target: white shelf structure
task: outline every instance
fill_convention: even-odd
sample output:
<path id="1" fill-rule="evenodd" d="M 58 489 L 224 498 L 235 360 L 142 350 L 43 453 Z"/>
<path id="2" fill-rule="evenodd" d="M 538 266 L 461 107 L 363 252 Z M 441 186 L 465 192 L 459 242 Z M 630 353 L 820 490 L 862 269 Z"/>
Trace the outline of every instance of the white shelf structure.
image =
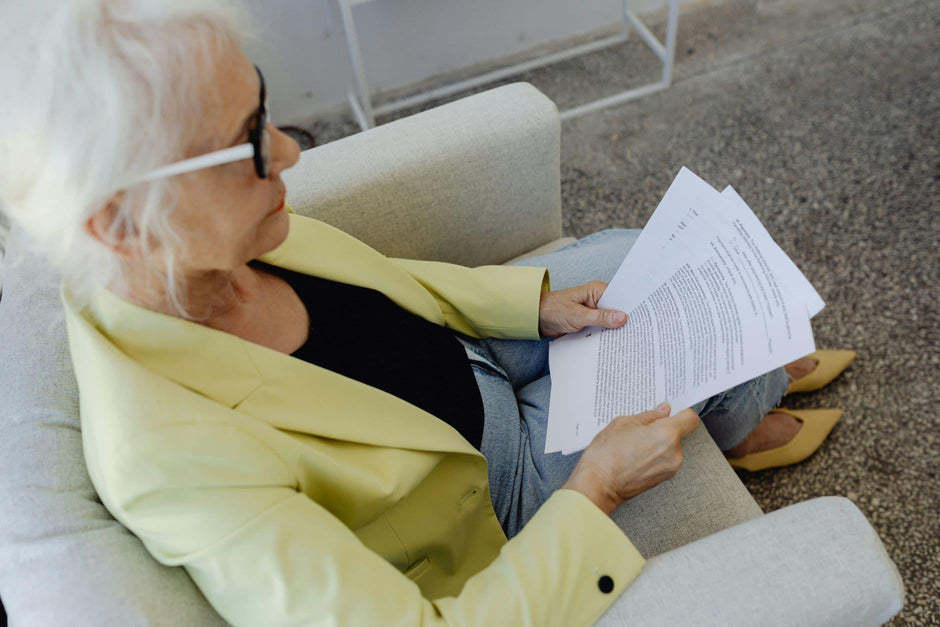
<path id="1" fill-rule="evenodd" d="M 410 107 L 515 74 L 626 42 L 632 27 L 662 63 L 661 77 L 659 81 L 602 98 L 559 112 L 563 120 L 636 99 L 667 88 L 671 84 L 674 61 L 679 12 L 679 0 L 667 0 L 668 13 L 665 43 L 660 42 L 648 28 L 628 7 L 628 0 L 622 0 L 621 11 L 621 33 L 557 52 L 545 55 L 448 85 L 426 91 L 376 107 L 372 106 L 372 96 L 364 71 L 361 51 L 353 17 L 353 7 L 375 0 L 337 0 L 354 77 L 354 88 L 347 92 L 347 97 L 360 127 L 364 130 L 374 127 L 376 116 Z"/>

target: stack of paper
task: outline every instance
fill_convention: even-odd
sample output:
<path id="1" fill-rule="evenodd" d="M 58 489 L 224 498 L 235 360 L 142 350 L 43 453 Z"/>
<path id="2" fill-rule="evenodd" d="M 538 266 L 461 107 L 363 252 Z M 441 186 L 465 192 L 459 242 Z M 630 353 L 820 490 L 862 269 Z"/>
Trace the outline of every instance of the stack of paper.
<path id="1" fill-rule="evenodd" d="M 825 306 L 811 284 L 765 230 L 748 206 L 730 186 L 719 193 L 689 170 L 682 168 L 607 288 L 598 306 L 628 312 L 628 323 L 619 329 L 587 328 L 552 341 L 549 354 L 552 385 L 545 453 L 581 451 L 612 418 L 647 411 L 665 400 L 670 403 L 673 413 L 815 351 L 810 319 Z"/>

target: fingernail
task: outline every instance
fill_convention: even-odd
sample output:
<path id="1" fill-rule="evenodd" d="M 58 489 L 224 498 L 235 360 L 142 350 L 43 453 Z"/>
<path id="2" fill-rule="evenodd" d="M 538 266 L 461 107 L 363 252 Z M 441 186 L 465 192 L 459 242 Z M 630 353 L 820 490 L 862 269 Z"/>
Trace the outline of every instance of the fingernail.
<path id="1" fill-rule="evenodd" d="M 662 411 L 667 410 L 669 406 L 667 402 L 662 402 L 656 407 L 656 411 Z"/>
<path id="2" fill-rule="evenodd" d="M 621 312 L 617 312 L 612 315 L 613 322 L 617 323 L 621 323 L 625 322 L 626 318 L 626 314 L 625 314 Z"/>

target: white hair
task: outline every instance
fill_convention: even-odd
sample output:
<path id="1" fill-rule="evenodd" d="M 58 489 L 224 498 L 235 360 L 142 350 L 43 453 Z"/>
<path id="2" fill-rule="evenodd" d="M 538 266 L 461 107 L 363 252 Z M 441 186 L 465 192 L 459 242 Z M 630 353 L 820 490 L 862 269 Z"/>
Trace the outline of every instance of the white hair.
<path id="1" fill-rule="evenodd" d="M 23 244 L 45 258 L 58 270 L 77 299 L 84 303 L 96 291 L 109 285 L 126 286 L 118 256 L 86 231 L 85 224 L 119 190 L 155 168 L 182 158 L 200 126 L 200 95 L 212 53 L 228 43 L 240 45 L 246 21 L 243 11 L 228 0 L 16 0 L 0 5 L 0 212 L 27 237 Z M 184 316 L 175 270 L 178 240 L 167 221 L 177 202 L 178 190 L 172 178 L 127 187 L 117 206 L 108 237 L 118 242 L 129 236 L 142 253 L 150 253 L 150 239 L 161 243 L 164 281 L 171 301 Z M 0 249 L 7 233 L 0 219 Z"/>

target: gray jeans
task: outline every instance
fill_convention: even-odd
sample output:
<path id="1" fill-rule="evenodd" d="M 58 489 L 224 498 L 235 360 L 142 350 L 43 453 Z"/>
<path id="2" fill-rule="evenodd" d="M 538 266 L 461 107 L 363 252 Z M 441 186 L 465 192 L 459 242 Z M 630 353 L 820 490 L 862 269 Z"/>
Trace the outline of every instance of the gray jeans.
<path id="1" fill-rule="evenodd" d="M 481 450 L 488 462 L 491 494 L 495 511 L 507 536 L 517 534 L 548 497 L 565 483 L 581 454 L 544 453 L 551 380 L 548 365 L 548 340 L 540 341 L 484 339 L 480 340 L 460 339 L 478 358 L 470 361 L 484 402 L 485 421 Z M 743 440 L 781 399 L 788 384 L 786 372 L 780 368 L 714 396 L 694 406 L 708 432 L 721 450 L 728 450 Z M 543 266 L 550 268 L 553 289 L 561 289 L 593 280 L 609 281 L 639 235 L 639 231 L 616 229 L 595 233 L 551 254 L 524 260 L 520 265 Z"/>

